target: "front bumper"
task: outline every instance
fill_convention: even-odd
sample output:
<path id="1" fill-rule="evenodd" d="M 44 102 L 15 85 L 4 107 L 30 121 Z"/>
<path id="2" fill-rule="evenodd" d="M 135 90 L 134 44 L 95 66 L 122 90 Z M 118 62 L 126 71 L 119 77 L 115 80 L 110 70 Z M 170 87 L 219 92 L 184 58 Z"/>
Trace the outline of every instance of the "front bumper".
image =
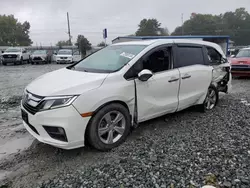
<path id="1" fill-rule="evenodd" d="M 5 58 L 1 60 L 3 61 L 1 62 L 6 63 L 13 63 L 20 62 L 20 59 L 12 58 L 9 59 Z"/>
<path id="2" fill-rule="evenodd" d="M 73 60 L 71 59 L 57 59 L 56 62 L 59 63 L 73 63 Z"/>
<path id="3" fill-rule="evenodd" d="M 67 107 L 50 110 L 36 113 L 35 115 L 30 114 L 22 105 L 21 109 L 25 111 L 28 115 L 28 123 L 23 121 L 24 126 L 29 132 L 32 135 L 41 142 L 57 147 L 64 149 L 72 149 L 84 146 L 85 136 L 85 131 L 88 123 L 90 119 L 90 117 L 85 118 L 81 117 L 75 108 L 72 105 Z M 62 141 L 52 138 L 48 133 L 43 126 L 52 127 L 60 127 L 64 129 L 67 137 L 67 141 Z"/>

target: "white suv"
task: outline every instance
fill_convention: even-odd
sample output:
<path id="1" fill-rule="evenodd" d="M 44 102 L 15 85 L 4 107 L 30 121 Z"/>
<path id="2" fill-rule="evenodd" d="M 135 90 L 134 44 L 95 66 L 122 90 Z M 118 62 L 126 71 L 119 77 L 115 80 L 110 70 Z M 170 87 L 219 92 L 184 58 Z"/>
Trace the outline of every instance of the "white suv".
<path id="1" fill-rule="evenodd" d="M 68 63 L 73 63 L 73 54 L 72 50 L 68 49 L 61 49 L 61 51 L 60 49 L 56 55 L 56 62 L 57 64 Z"/>
<path id="2" fill-rule="evenodd" d="M 16 66 L 17 62 L 19 64 L 23 64 L 23 63 L 25 60 L 28 64 L 29 62 L 30 56 L 28 52 L 27 53 L 26 49 L 18 47 L 11 47 L 7 49 L 2 55 L 2 63 L 3 65 L 7 65 L 9 63 L 14 63 Z"/>
<path id="3" fill-rule="evenodd" d="M 136 127 L 141 122 L 166 114 L 176 112 L 194 105 L 198 106 L 200 110 L 204 111 L 213 109 L 219 100 L 218 95 L 219 91 L 227 92 L 231 83 L 230 66 L 220 47 L 213 43 L 201 41 L 160 39 L 156 40 L 120 43 L 109 46 L 85 58 L 78 63 L 56 71 L 48 73 L 38 78 L 25 88 L 21 108 L 24 125 L 29 132 L 40 141 L 61 148 L 70 149 L 84 146 L 86 138 L 93 147 L 102 150 L 109 150 L 119 145 L 126 139 L 132 127 Z"/>

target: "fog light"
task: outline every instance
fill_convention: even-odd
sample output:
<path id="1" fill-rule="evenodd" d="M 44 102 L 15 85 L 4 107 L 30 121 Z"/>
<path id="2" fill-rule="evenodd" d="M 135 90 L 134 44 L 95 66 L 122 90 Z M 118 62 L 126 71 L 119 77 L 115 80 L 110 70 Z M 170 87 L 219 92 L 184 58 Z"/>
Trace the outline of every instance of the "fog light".
<path id="1" fill-rule="evenodd" d="M 64 133 L 65 135 L 65 133 L 63 128 L 58 128 L 59 133 L 63 135 Z"/>
<path id="2" fill-rule="evenodd" d="M 65 131 L 62 127 L 45 126 L 43 126 L 44 128 L 51 138 L 62 141 L 66 142 L 68 141 L 67 138 Z"/>

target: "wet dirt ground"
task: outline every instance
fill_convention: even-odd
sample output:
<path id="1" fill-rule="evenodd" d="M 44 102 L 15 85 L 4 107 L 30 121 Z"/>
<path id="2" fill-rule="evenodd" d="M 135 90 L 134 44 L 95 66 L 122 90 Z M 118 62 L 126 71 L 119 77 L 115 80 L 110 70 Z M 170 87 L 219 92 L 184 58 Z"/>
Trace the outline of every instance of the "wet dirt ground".
<path id="1" fill-rule="evenodd" d="M 67 173 L 73 171 L 77 168 L 84 168 L 97 162 L 99 163 L 103 163 L 115 158 L 116 158 L 116 153 L 112 152 L 106 153 L 102 153 L 87 147 L 68 151 L 62 150 L 39 142 L 32 137 L 25 129 L 22 124 L 19 106 L 23 90 L 27 84 L 42 74 L 64 67 L 66 65 L 60 65 L 52 64 L 50 65 L 33 65 L 11 66 L 0 66 L 0 187 L 32 187 L 52 177 L 56 176 L 59 172 L 63 172 Z M 240 94 L 244 93 L 250 97 L 250 79 L 235 79 L 233 82 L 233 89 L 232 93 L 234 98 L 239 101 L 242 105 L 250 106 L 250 101 Z M 142 130 L 140 128 L 131 134 L 128 140 L 134 140 L 140 136 Z M 143 131 L 151 130 L 150 126 L 145 126 Z M 222 106 L 223 104 L 223 99 L 228 96 L 223 94 L 222 99 Z M 154 121 L 151 124 L 157 123 L 158 119 Z"/>

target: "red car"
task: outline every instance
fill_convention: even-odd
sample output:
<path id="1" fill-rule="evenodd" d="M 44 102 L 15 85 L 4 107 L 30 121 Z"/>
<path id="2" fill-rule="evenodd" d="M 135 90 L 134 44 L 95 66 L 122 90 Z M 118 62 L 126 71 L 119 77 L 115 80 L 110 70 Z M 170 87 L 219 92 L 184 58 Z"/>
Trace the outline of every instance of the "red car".
<path id="1" fill-rule="evenodd" d="M 231 61 L 231 72 L 233 76 L 250 76 L 250 48 L 244 48 L 240 50 L 236 56 L 230 59 Z"/>

